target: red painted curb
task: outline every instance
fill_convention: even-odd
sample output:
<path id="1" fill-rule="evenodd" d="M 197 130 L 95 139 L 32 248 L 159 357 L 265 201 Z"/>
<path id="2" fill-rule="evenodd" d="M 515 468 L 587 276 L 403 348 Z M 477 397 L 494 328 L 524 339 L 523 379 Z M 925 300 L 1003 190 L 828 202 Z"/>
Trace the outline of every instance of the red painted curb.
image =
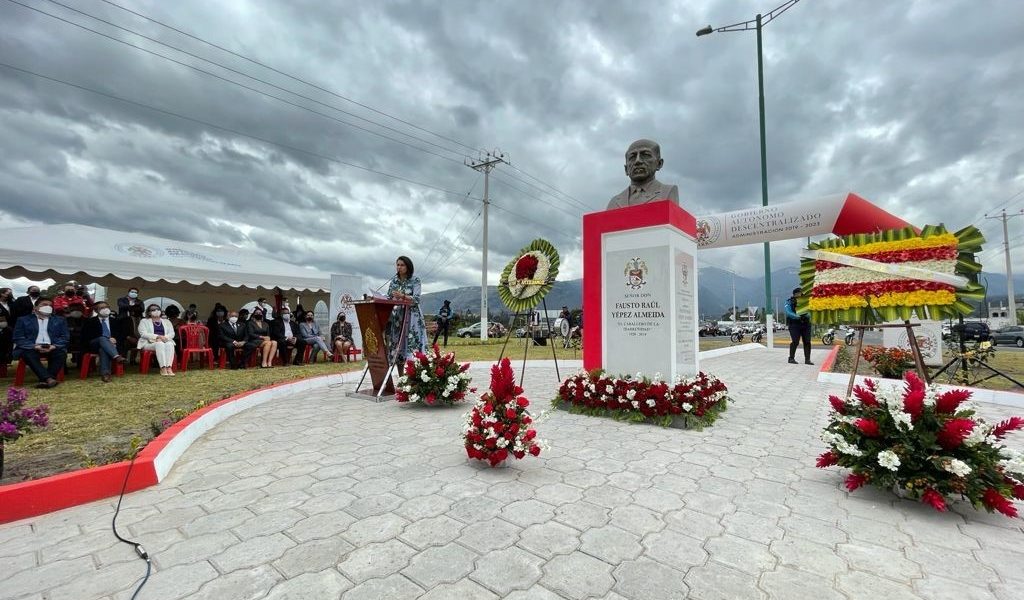
<path id="1" fill-rule="evenodd" d="M 843 347 L 836 345 L 832 349 L 826 357 L 822 362 L 820 367 L 819 372 L 830 372 L 833 366 L 839 351 Z"/>
<path id="2" fill-rule="evenodd" d="M 24 482 L 0 486 L 0 524 L 40 515 L 102 499 L 119 495 L 130 463 L 123 461 L 116 463 L 88 468 Z M 241 399 L 255 393 L 301 382 L 338 375 L 333 373 L 279 382 L 265 387 L 243 392 L 216 402 L 194 412 L 171 426 L 147 444 L 139 453 L 131 469 L 126 492 L 132 492 L 152 486 L 158 483 L 154 460 L 175 437 L 202 416 L 224 405 Z"/>

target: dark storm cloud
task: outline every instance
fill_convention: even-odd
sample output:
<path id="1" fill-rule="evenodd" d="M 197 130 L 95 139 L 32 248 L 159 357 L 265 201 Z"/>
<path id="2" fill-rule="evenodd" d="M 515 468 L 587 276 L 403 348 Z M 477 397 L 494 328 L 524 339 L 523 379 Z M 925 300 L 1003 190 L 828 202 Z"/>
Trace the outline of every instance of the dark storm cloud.
<path id="1" fill-rule="evenodd" d="M 692 213 L 732 210 L 761 202 L 754 32 L 693 36 L 700 26 L 731 24 L 773 7 L 760 2 L 672 3 L 423 2 L 231 4 L 141 2 L 132 8 L 446 137 L 437 137 L 175 34 L 95 0 L 68 0 L 72 6 L 265 80 L 257 82 L 131 36 L 44 1 L 31 5 L 318 112 L 310 113 L 10 4 L 0 4 L 0 56 L 9 63 L 204 121 L 191 121 L 0 69 L 0 216 L 4 221 L 71 222 L 152 233 L 188 241 L 234 243 L 327 271 L 386 277 L 397 254 L 411 255 L 431 288 L 479 282 L 480 220 L 467 227 L 480 209 L 483 182 L 462 163 L 479 148 L 503 150 L 515 166 L 572 196 L 574 201 L 503 164 L 492 181 L 489 241 L 491 281 L 514 252 L 535 237 L 547 237 L 563 251 L 566 275 L 578 277 L 580 213 L 599 209 L 626 184 L 622 155 L 631 140 L 648 136 L 660 141 L 667 164 L 658 178 L 679 183 L 681 200 Z M 1022 41 L 1014 24 L 1024 21 L 1024 8 L 1014 3 L 980 4 L 964 2 L 862 3 L 801 2 L 765 28 L 764 53 L 770 202 L 854 191 L 915 222 L 968 224 L 1024 187 Z M 760 246 L 705 253 L 701 259 L 755 276 L 760 270 Z M 795 264 L 796 241 L 772 245 L 775 268 Z M 448 193 L 343 165 L 353 163 L 454 192 Z M 384 123 L 398 132 L 363 122 L 336 109 Z M 339 123 L 340 119 L 373 130 L 377 136 Z M 174 219 L 139 219 L 156 211 Z M 426 152 L 381 137 L 397 138 Z"/>

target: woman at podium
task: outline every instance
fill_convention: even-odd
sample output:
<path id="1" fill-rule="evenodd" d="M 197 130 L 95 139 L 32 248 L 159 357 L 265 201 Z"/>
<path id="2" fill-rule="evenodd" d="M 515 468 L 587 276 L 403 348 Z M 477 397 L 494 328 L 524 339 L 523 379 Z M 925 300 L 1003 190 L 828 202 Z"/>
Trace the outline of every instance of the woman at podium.
<path id="1" fill-rule="evenodd" d="M 416 350 L 426 351 L 426 334 L 424 320 L 419 305 L 421 290 L 420 278 L 414 276 L 414 264 L 407 256 L 401 256 L 396 259 L 396 274 L 389 283 L 388 294 L 391 299 L 412 301 L 410 306 L 395 306 L 388 321 L 387 334 L 389 349 L 389 357 L 395 357 L 403 361 L 410 358 Z M 401 334 L 407 311 L 409 311 L 407 332 L 404 338 Z"/>

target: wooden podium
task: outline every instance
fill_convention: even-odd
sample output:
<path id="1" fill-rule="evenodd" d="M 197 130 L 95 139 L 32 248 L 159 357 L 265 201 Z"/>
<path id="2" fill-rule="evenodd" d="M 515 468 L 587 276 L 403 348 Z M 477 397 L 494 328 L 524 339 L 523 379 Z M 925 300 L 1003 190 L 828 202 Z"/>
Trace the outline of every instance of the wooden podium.
<path id="1" fill-rule="evenodd" d="M 354 393 L 362 397 L 368 397 L 378 401 L 386 400 L 388 396 L 393 396 L 396 391 L 391 375 L 394 368 L 401 368 L 404 357 L 389 356 L 388 351 L 389 344 L 386 335 L 387 324 L 394 306 L 412 306 L 410 301 L 376 298 L 353 302 L 363 339 L 363 351 L 367 365 Z M 406 310 L 401 332 L 403 337 L 407 334 L 411 310 Z M 372 389 L 359 392 L 367 373 L 371 376 Z"/>

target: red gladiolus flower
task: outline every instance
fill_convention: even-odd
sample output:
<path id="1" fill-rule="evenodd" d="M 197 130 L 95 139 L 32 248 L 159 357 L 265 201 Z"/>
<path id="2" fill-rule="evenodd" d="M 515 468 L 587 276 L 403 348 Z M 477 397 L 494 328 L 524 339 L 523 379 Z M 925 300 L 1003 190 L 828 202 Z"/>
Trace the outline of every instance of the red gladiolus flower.
<path id="1" fill-rule="evenodd" d="M 838 464 L 838 456 L 834 452 L 830 451 L 824 453 L 819 456 L 816 462 L 816 468 L 824 468 Z"/>
<path id="2" fill-rule="evenodd" d="M 869 481 L 869 477 L 863 474 L 851 473 L 846 478 L 844 482 L 846 488 L 851 492 L 861 487 Z"/>
<path id="3" fill-rule="evenodd" d="M 531 455 L 535 456 L 535 457 L 540 455 L 541 449 L 538 445 L 534 445 L 530 447 L 529 451 Z"/>
<path id="4" fill-rule="evenodd" d="M 516 402 L 519 407 L 525 408 L 529 406 L 529 402 L 527 398 L 523 397 L 519 397 Z"/>
<path id="5" fill-rule="evenodd" d="M 982 501 L 989 509 L 997 511 L 1009 517 L 1016 517 L 1018 513 L 1012 502 L 1003 496 L 994 488 L 988 488 L 984 493 L 982 497 Z"/>
<path id="6" fill-rule="evenodd" d="M 829 395 L 829 401 L 833 409 L 840 414 L 846 415 L 845 405 L 844 401 L 838 397 L 834 395 Z"/>
<path id="7" fill-rule="evenodd" d="M 925 386 L 922 380 L 913 372 L 909 372 L 905 374 L 906 390 L 904 396 L 904 411 L 911 415 L 912 421 L 916 421 L 920 415 L 924 408 Z"/>
<path id="8" fill-rule="evenodd" d="M 970 391 L 962 389 L 954 389 L 937 396 L 935 406 L 936 412 L 943 413 L 954 413 L 957 409 L 960 403 L 968 399 L 971 395 Z"/>
<path id="9" fill-rule="evenodd" d="M 464 372 L 468 370 L 470 367 L 470 363 L 463 363 L 460 367 L 460 372 Z"/>
<path id="10" fill-rule="evenodd" d="M 875 395 L 873 392 L 873 387 L 869 386 L 866 388 L 859 386 L 854 386 L 853 393 L 862 404 L 873 407 L 878 406 L 878 403 Z M 871 383 L 871 380 L 866 380 L 865 384 Z"/>
<path id="11" fill-rule="evenodd" d="M 944 512 L 948 509 L 945 500 L 942 495 L 933 489 L 929 488 L 922 494 L 921 501 L 931 506 L 940 512 Z"/>
<path id="12" fill-rule="evenodd" d="M 879 426 L 876 420 L 860 418 L 856 420 L 855 425 L 860 431 L 864 435 L 868 437 L 878 437 L 880 434 Z"/>
<path id="13" fill-rule="evenodd" d="M 937 434 L 937 439 L 940 445 L 947 450 L 951 450 L 959 447 L 970 433 L 975 425 L 974 421 L 970 419 L 950 419 Z"/>
<path id="14" fill-rule="evenodd" d="M 1024 418 L 1018 417 L 1012 417 L 997 424 L 992 433 L 997 439 L 1001 439 L 1009 432 L 1020 429 L 1024 426 Z"/>
<path id="15" fill-rule="evenodd" d="M 1014 484 L 1012 488 L 1012 493 L 1013 497 L 1019 500 L 1024 500 L 1024 484 Z"/>
<path id="16" fill-rule="evenodd" d="M 866 379 L 864 382 L 865 387 L 872 392 L 877 390 L 876 383 L 873 379 Z"/>

